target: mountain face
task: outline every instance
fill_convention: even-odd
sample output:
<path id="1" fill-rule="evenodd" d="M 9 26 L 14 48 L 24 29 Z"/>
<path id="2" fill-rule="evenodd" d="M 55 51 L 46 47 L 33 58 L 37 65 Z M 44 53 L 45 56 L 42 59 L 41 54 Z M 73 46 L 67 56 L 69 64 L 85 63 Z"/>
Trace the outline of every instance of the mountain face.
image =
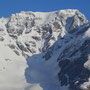
<path id="1" fill-rule="evenodd" d="M 63 10 L 52 12 L 46 12 L 48 13 L 40 12 L 25 12 L 23 11 L 19 13 L 10 15 L 10 18 L 1 18 L 0 21 L 0 90 L 90 90 L 90 38 L 90 24 L 84 15 L 77 10 L 76 10 L 66 9 L 68 10 Z"/>

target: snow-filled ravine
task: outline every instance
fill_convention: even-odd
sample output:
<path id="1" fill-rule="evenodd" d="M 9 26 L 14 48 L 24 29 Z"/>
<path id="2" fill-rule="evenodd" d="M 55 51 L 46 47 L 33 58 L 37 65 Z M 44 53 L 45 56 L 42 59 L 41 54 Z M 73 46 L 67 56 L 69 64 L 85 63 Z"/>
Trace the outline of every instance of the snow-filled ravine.
<path id="1" fill-rule="evenodd" d="M 42 54 L 38 54 L 34 55 L 27 59 L 27 62 L 28 66 L 25 71 L 25 75 L 27 82 L 31 84 L 31 85 L 25 88 L 25 90 L 68 90 L 67 87 L 63 87 L 65 86 L 61 87 L 60 85 L 59 78 L 58 80 L 58 75 L 59 69 L 58 64 L 56 59 L 59 54 L 58 53 L 57 51 L 56 53 L 50 60 L 46 61 L 42 58 Z"/>

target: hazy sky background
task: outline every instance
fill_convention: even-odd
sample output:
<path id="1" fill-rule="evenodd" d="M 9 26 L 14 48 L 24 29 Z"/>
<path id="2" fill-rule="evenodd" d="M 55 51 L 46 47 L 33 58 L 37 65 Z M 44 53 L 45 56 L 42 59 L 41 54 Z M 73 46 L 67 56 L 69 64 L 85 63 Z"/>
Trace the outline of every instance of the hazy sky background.
<path id="1" fill-rule="evenodd" d="M 21 11 L 35 11 L 46 12 L 59 10 L 64 9 L 77 9 L 81 11 L 87 18 L 90 22 L 90 0 L 0 0 L 0 17 L 8 17 L 12 14 L 17 13 Z"/>

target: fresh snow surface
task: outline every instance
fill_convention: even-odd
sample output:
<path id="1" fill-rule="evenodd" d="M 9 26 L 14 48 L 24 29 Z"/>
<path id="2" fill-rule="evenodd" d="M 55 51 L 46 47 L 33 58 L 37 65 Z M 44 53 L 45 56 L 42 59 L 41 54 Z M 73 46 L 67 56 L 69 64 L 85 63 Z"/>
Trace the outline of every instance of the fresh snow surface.
<path id="1" fill-rule="evenodd" d="M 27 65 L 26 66 L 26 62 L 24 58 L 20 56 L 18 57 L 9 47 L 5 46 L 5 48 L 0 42 L 0 50 L 3 52 L 0 52 L 0 90 L 25 90 L 23 88 L 25 87 L 26 79 L 25 81 L 24 72 L 26 71 L 24 71 Z"/>

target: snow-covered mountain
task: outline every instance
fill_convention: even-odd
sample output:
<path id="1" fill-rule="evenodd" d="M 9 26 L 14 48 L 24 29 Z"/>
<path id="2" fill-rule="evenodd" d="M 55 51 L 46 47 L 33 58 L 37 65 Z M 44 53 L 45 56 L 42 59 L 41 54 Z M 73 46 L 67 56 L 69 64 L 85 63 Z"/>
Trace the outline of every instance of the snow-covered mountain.
<path id="1" fill-rule="evenodd" d="M 1 18 L 0 21 L 0 90 L 90 90 L 90 38 L 90 24 L 83 14 L 76 10 L 66 9 L 68 10 L 63 10 L 51 12 L 26 12 L 22 11 L 22 12 L 16 14 L 12 14 L 10 18 Z"/>

